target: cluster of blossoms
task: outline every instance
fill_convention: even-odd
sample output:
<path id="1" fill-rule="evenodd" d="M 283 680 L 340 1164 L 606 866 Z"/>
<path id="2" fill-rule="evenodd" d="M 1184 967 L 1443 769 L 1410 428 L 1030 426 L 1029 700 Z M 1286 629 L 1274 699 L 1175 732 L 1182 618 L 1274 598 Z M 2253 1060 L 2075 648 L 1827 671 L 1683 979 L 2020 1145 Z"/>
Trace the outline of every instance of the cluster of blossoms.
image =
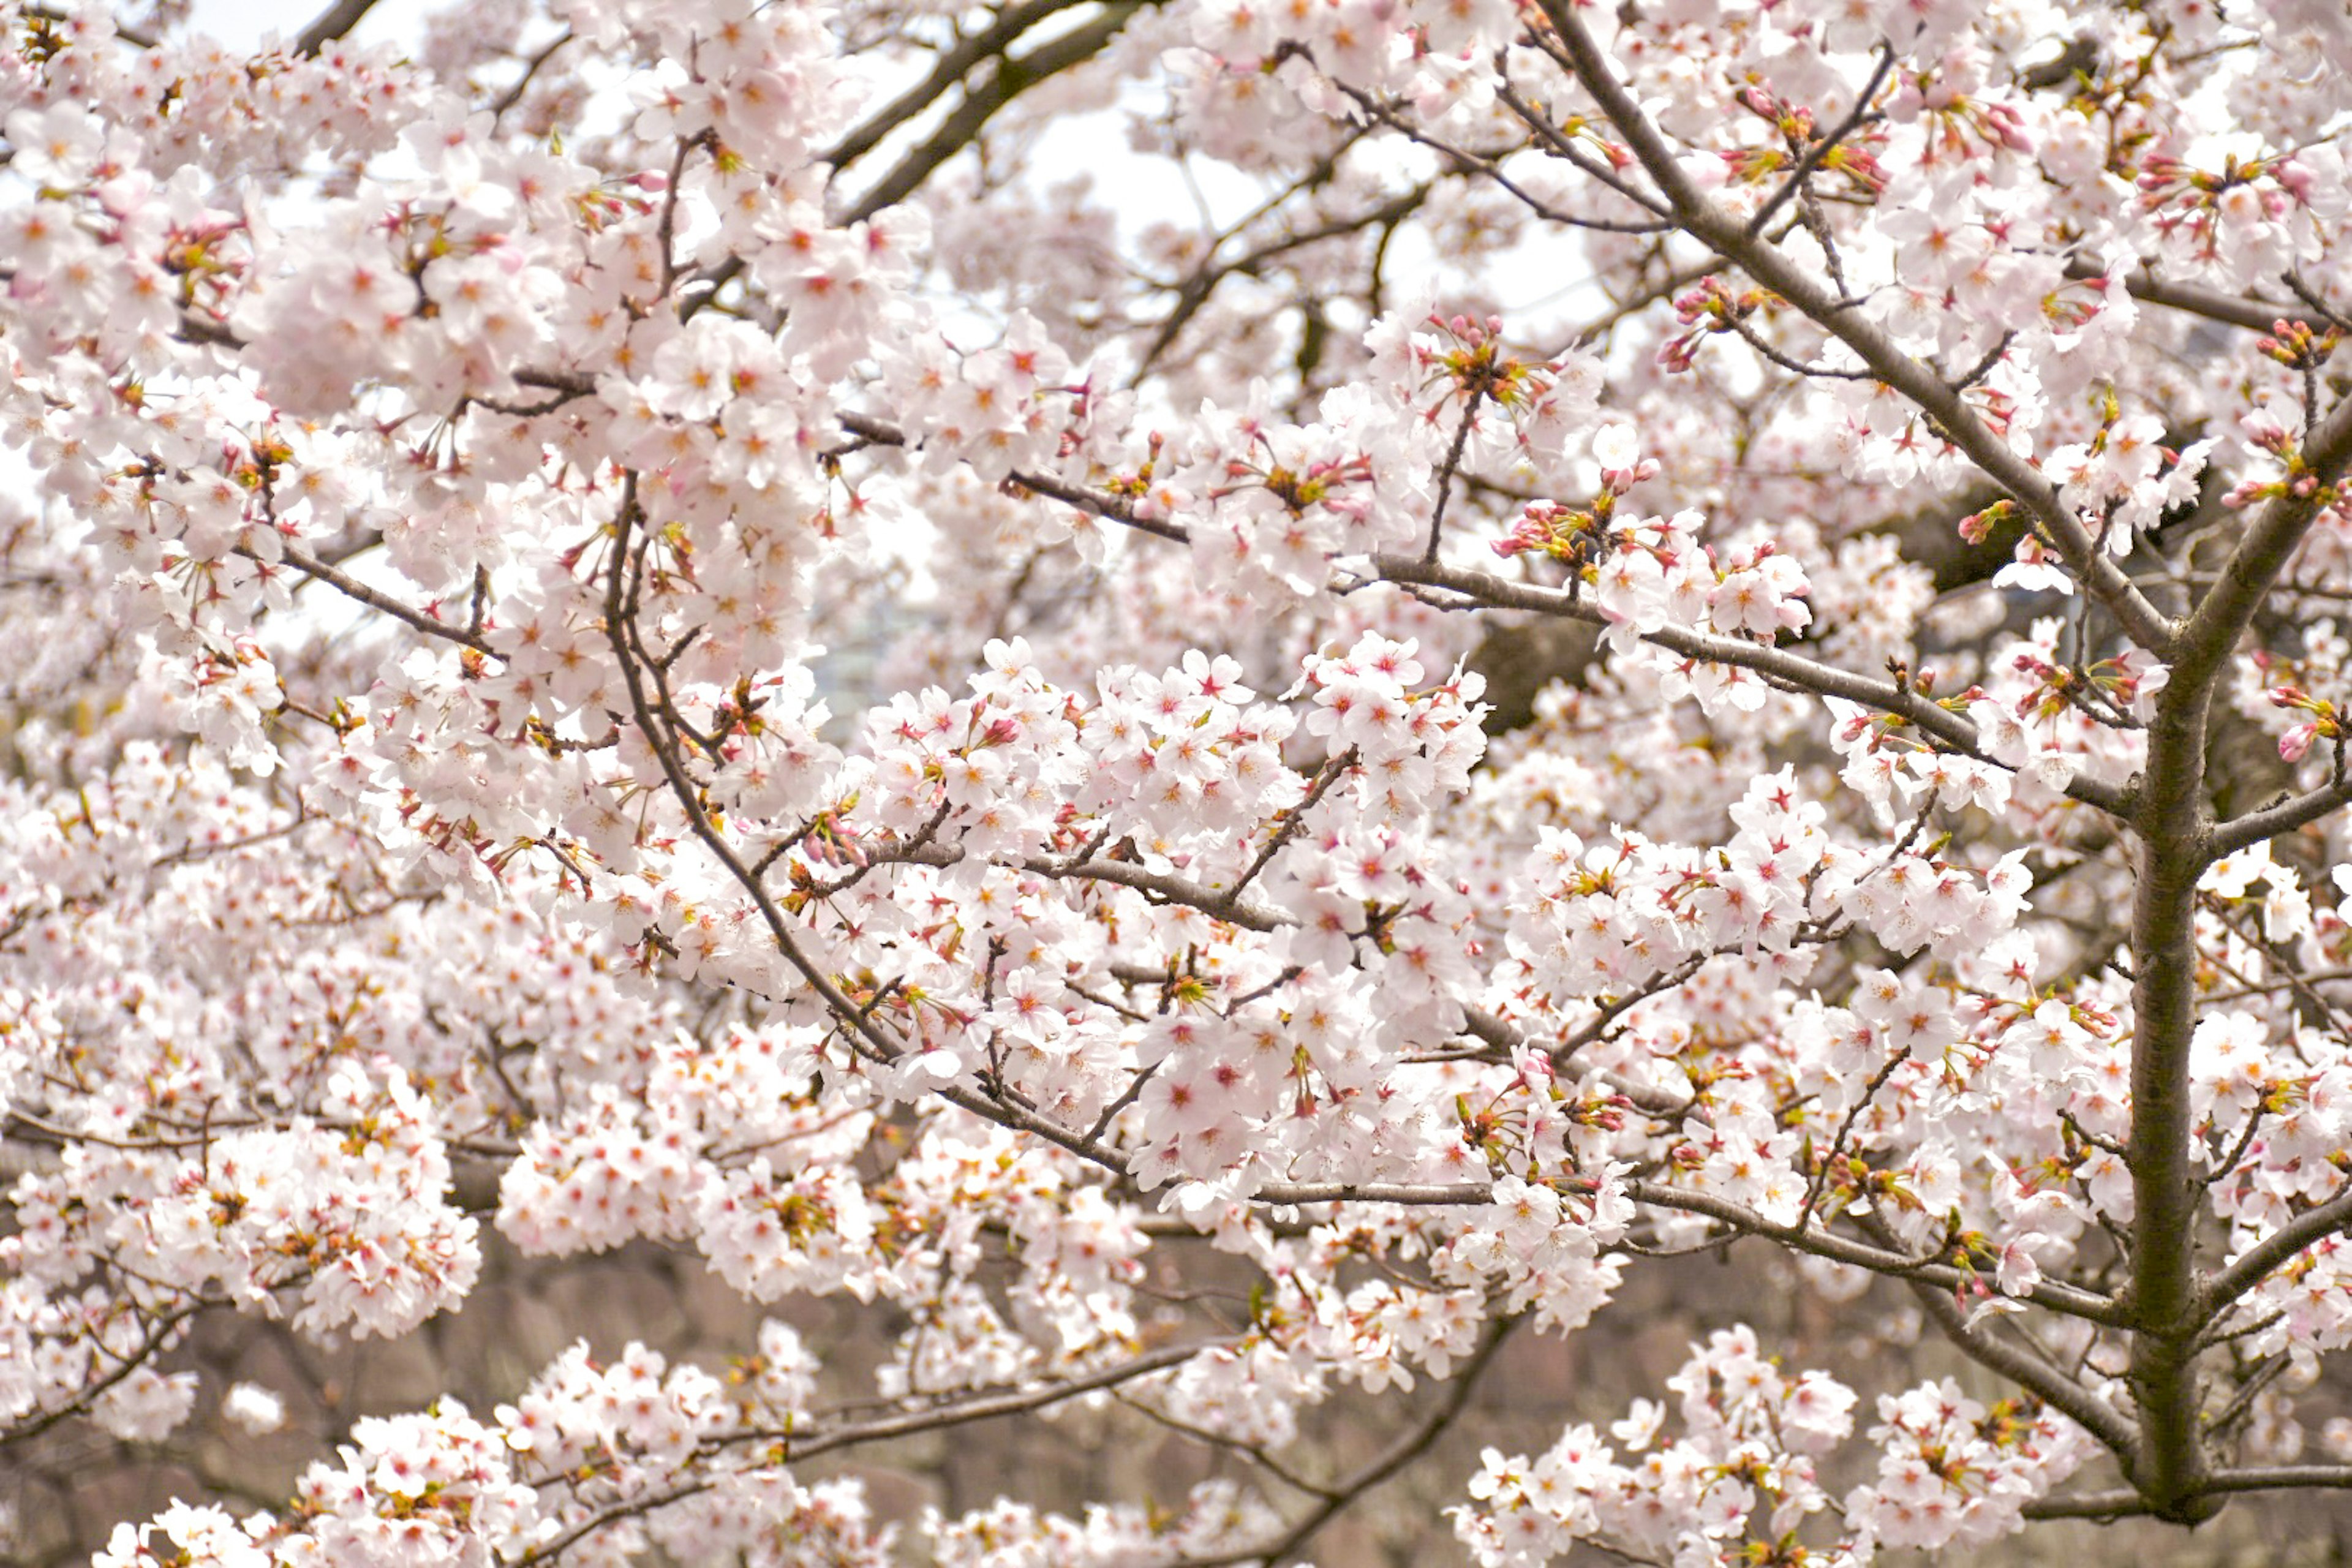
<path id="1" fill-rule="evenodd" d="M 30 651 L 0 684 L 0 1440 L 86 1421 L 127 1445 L 308 1419 L 264 1370 L 198 1365 L 205 1319 L 278 1320 L 310 1347 L 413 1336 L 521 1257 L 585 1272 L 674 1248 L 761 1310 L 804 1296 L 881 1332 L 822 1356 L 773 1320 L 731 1361 L 580 1340 L 531 1376 L 333 1431 L 279 1511 L 180 1503 L 105 1543 L 107 1568 L 739 1557 L 756 1565 L 1287 1563 L 1391 1461 L 1326 1485 L 1286 1459 L 1361 1400 L 1448 1384 L 1394 1455 L 1431 1447 L 1516 1327 L 1594 1334 L 1643 1256 L 1768 1241 L 1822 1313 L 1905 1300 L 2000 1385 L 1789 1371 L 1714 1302 L 1671 1394 L 1525 1459 L 1490 1448 L 1454 1529 L 1481 1563 L 1550 1562 L 1578 1543 L 1675 1563 L 1864 1563 L 1884 1548 L 1981 1550 L 2113 1460 L 2113 1509 L 2193 1523 L 2235 1492 L 2343 1477 L 2251 1467 L 2333 1442 L 2319 1359 L 2352 1342 L 2352 980 L 2344 636 L 2318 609 L 2352 594 L 2352 426 L 2336 360 L 2352 310 L 2341 16 L 2325 7 L 1797 0 L 1746 8 L 1210 1 L 950 16 L 869 4 L 556 0 L 435 22 L 417 49 L 348 44 L 349 6 L 254 57 L 73 4 L 0 5 L 0 434 L 37 503 L 0 528 L 0 609 Z M 1059 1408 L 1210 1446 L 1235 1468 L 1151 1506 L 898 1508 L 809 1461 L 931 1430 Z M 1199 184 L 1203 223 L 1134 225 L 1035 161 L 1057 117 L 1154 93 L 1130 142 Z M 1583 286 L 1506 310 L 1571 230 Z"/>
<path id="2" fill-rule="evenodd" d="M 2090 1440 L 2064 1418 L 2021 1406 L 1984 1407 L 1947 1380 L 1881 1397 L 1870 1440 L 1882 1447 L 1878 1479 L 1834 1500 L 1818 1481 L 1820 1463 L 1853 1435 L 1855 1393 L 1818 1370 L 1790 1376 L 1763 1356 L 1752 1334 L 1743 1330 L 1713 1334 L 1665 1384 L 1677 1394 L 1683 1435 L 1662 1442 L 1667 1409 L 1644 1398 L 1603 1435 L 1589 1425 L 1571 1427 L 1551 1449 L 1533 1460 L 1488 1448 L 1469 1489 L 1475 1503 L 1454 1510 L 1455 1534 L 1487 1568 L 1554 1561 L 1576 1540 L 1682 1563 L 1733 1565 L 1768 1558 L 1862 1568 L 1882 1549 L 1977 1545 L 2015 1529 L 2023 1505 L 2046 1492 L 2088 1457 Z"/>

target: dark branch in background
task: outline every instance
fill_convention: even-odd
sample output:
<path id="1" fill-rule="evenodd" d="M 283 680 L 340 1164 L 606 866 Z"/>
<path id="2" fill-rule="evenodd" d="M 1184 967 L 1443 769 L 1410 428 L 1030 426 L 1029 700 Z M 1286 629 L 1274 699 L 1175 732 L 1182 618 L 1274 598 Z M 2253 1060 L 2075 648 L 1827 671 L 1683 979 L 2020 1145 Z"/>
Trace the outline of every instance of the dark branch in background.
<path id="1" fill-rule="evenodd" d="M 1519 1321 L 1507 1317 L 1493 1321 L 1481 1342 L 1454 1378 L 1442 1403 L 1412 1429 L 1402 1434 L 1372 1460 L 1328 1489 L 1320 1504 L 1272 1544 L 1210 1558 L 1183 1560 L 1176 1568 L 1224 1568 L 1255 1561 L 1280 1566 L 1352 1503 L 1426 1453 L 1463 1413 L 1476 1383 Z"/>
<path id="2" fill-rule="evenodd" d="M 520 102 L 538 73 L 557 52 L 572 40 L 575 35 L 567 30 L 551 40 L 527 60 L 518 79 L 490 105 L 493 119 L 501 118 Z"/>
<path id="3" fill-rule="evenodd" d="M 1431 186 L 1420 184 L 1370 211 L 1357 216 L 1334 218 L 1309 230 L 1274 238 L 1226 262 L 1212 264 L 1217 249 L 1234 235 L 1231 230 L 1213 244 L 1201 268 L 1180 285 L 1177 300 L 1159 326 L 1129 383 L 1138 383 L 1159 361 L 1188 324 L 1209 301 L 1217 287 L 1227 278 L 1239 274 L 1252 274 L 1263 264 L 1290 251 L 1327 240 L 1402 221 L 1427 201 Z"/>
<path id="4" fill-rule="evenodd" d="M 982 62 L 1001 53 L 1034 26 L 1050 17 L 1088 4 L 1090 0 L 1032 0 L 998 12 L 989 26 L 962 39 L 940 56 L 926 77 L 879 108 L 820 158 L 838 170 L 858 160 L 962 81 Z"/>
<path id="5" fill-rule="evenodd" d="M 376 0 L 338 0 L 310 22 L 297 37 L 294 44 L 295 53 L 305 58 L 315 57 L 330 43 L 342 38 L 364 18 L 373 7 Z"/>
<path id="6" fill-rule="evenodd" d="M 1153 1351 L 1106 1370 L 1035 1389 L 981 1395 L 968 1400 L 869 1421 L 814 1427 L 801 1433 L 761 1429 L 722 1435 L 712 1442 L 715 1448 L 753 1440 L 782 1444 L 786 1462 L 907 1436 L 1026 1413 L 1174 1367 L 1203 1352 L 1223 1347 L 1224 1342 L 1210 1342 Z M 626 1519 L 639 1517 L 709 1491 L 734 1472 L 719 1473 L 606 1508 L 577 1522 L 548 1543 L 528 1552 L 524 1561 L 545 1563 L 596 1532 Z"/>
<path id="7" fill-rule="evenodd" d="M 115 22 L 113 37 L 118 40 L 142 50 L 156 47 L 160 40 L 152 33 Z M 54 23 L 64 23 L 72 19 L 68 13 L 51 5 L 37 4 L 25 6 L 23 14 Z"/>
<path id="8" fill-rule="evenodd" d="M 838 219 L 844 226 L 859 222 L 905 199 L 940 166 L 977 140 L 990 120 L 1022 92 L 1097 55 L 1150 0 L 1108 0 L 1098 18 L 1020 55 L 1003 57 L 986 79 L 967 90 L 962 100 L 929 139 L 909 152 Z"/>

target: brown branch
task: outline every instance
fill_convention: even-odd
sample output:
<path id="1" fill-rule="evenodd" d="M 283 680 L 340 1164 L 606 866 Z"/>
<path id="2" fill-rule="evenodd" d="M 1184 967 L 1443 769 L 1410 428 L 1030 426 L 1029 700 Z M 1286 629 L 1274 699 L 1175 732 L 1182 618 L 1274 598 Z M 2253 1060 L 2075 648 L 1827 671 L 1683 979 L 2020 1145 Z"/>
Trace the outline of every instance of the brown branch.
<path id="1" fill-rule="evenodd" d="M 424 611 L 405 604 L 352 577 L 289 542 L 281 547 L 284 564 L 345 595 L 355 601 L 385 613 L 420 631 L 496 657 L 488 641 L 478 632 L 441 621 Z M 240 547 L 236 552 L 268 568 L 271 564 L 249 550 Z"/>
<path id="2" fill-rule="evenodd" d="M 1353 1502 L 1425 1454 L 1461 1415 L 1478 1380 L 1519 1320 L 1507 1317 L 1493 1321 L 1483 1339 L 1449 1385 L 1445 1399 L 1413 1428 L 1402 1434 L 1377 1457 L 1331 1488 L 1319 1504 L 1271 1544 L 1211 1557 L 1181 1559 L 1175 1568 L 1229 1568 L 1247 1562 L 1281 1565 Z"/>
<path id="3" fill-rule="evenodd" d="M 1030 0 L 1025 4 L 999 10 L 990 26 L 966 37 L 941 55 L 923 79 L 878 109 L 819 157 L 837 170 L 857 160 L 955 87 L 980 63 L 1003 51 L 1034 26 L 1064 11 L 1080 8 L 1087 0 Z"/>
<path id="4" fill-rule="evenodd" d="M 2347 399 L 2321 422 L 2295 456 L 2297 476 L 2311 482 L 2311 489 L 2278 497 L 2263 509 L 2180 631 L 2172 657 L 2168 693 L 2186 680 L 2208 686 L 2217 678 L 2221 665 L 2326 503 L 2335 500 L 2335 488 L 2352 460 L 2352 399 Z"/>
<path id="5" fill-rule="evenodd" d="M 2096 1394 L 2030 1351 L 1998 1339 L 1969 1322 L 1953 1292 L 1914 1280 L 1914 1294 L 1950 1343 L 1979 1364 L 2024 1387 L 2089 1432 L 2112 1452 L 2127 1463 L 2138 1446 L 2138 1435 L 2132 1423 Z"/>
<path id="6" fill-rule="evenodd" d="M 1642 635 L 1643 640 L 1690 659 L 1743 667 L 1821 696 L 1835 697 L 1899 717 L 1960 755 L 2006 767 L 1982 751 L 1973 721 L 1924 696 L 1894 684 L 1849 672 L 1771 646 L 1666 627 Z M 1384 580 L 1443 587 L 1466 596 L 1484 607 L 1525 610 L 1604 626 L 1610 622 L 1598 606 L 1559 590 L 1403 556 L 1374 556 L 1374 567 Z M 2127 807 L 2123 790 L 2079 778 L 2069 784 L 2067 795 L 2111 814 L 2121 815 Z"/>
<path id="7" fill-rule="evenodd" d="M 1049 476 L 1016 469 L 1008 476 L 1008 482 L 1022 489 L 1048 497 L 1085 512 L 1174 542 L 1190 543 L 1191 534 L 1181 525 L 1139 516 L 1130 500 L 1086 489 Z M 870 445 L 904 447 L 909 444 L 905 431 L 885 421 L 868 416 L 845 412 L 835 416 L 844 430 Z"/>
<path id="8" fill-rule="evenodd" d="M 501 118 L 520 101 L 534 79 L 550 59 L 576 36 L 568 29 L 551 41 L 527 60 L 517 80 L 510 84 L 489 107 L 494 120 Z"/>
<path id="9" fill-rule="evenodd" d="M 337 0 L 308 25 L 298 37 L 294 45 L 295 53 L 305 58 L 315 57 L 329 44 L 344 37 L 362 20 L 373 7 L 376 0 Z"/>
<path id="10" fill-rule="evenodd" d="M 1024 91 L 1099 54 L 1139 12 L 1159 0 L 1108 0 L 1097 18 L 1018 56 L 1003 56 L 987 79 L 967 90 L 961 102 L 924 142 L 908 153 L 842 216 L 844 226 L 859 222 L 907 198 L 938 168 L 976 141 L 992 117 Z"/>
<path id="11" fill-rule="evenodd" d="M 2139 840 L 2132 921 L 2134 1029 L 2130 1166 L 2134 1188 L 2131 1373 L 2142 1414 L 2143 1447 L 2130 1472 L 2159 1517 L 2189 1524 L 2219 1509 L 2201 1489 L 2208 1460 L 2200 1430 L 2197 1336 L 2210 1313 L 2195 1276 L 2195 1238 L 2203 1190 L 2189 1168 L 2193 1132 L 2189 1047 L 2197 1023 L 2199 956 L 2194 924 L 2198 880 L 2215 855 L 2206 800 L 2208 710 L 2231 651 L 2352 456 L 2352 403 L 2346 403 L 2315 431 L 2300 460 L 2316 486 L 2271 501 L 2250 525 L 2217 582 L 2179 632 L 2167 686 L 2158 693 L 2133 825 Z"/>
<path id="12" fill-rule="evenodd" d="M 37 1436 L 67 1419 L 87 1410 L 95 1400 L 144 1365 L 158 1352 L 184 1321 L 224 1302 L 216 1300 L 198 1300 L 156 1318 L 143 1343 L 120 1358 L 120 1365 L 97 1382 L 87 1386 L 66 1404 L 52 1409 L 29 1413 L 0 1435 L 0 1450 Z"/>
<path id="13" fill-rule="evenodd" d="M 1717 1219 L 1741 1234 L 1767 1239 L 1791 1249 L 1858 1267 L 1874 1273 L 1934 1285 L 1956 1293 L 1973 1280 L 1974 1276 L 1948 1264 L 1917 1258 L 1824 1230 L 1778 1224 L 1730 1200 L 1645 1181 L 1626 1182 L 1625 1190 L 1633 1201 Z M 2121 1327 L 2127 1321 L 2121 1302 L 2073 1285 L 2044 1279 L 2019 1299 L 2055 1312 L 2108 1327 Z"/>
<path id="14" fill-rule="evenodd" d="M 1228 1343 L 1221 1341 L 1171 1347 L 1145 1354 L 1105 1371 L 1031 1390 L 991 1395 L 904 1415 L 803 1433 L 770 1429 L 748 1429 L 719 1435 L 709 1441 L 719 1447 L 756 1440 L 781 1445 L 785 1463 L 856 1446 L 1032 1411 L 1167 1369 Z M 521 1561 L 537 1563 L 551 1561 L 606 1526 L 698 1496 L 739 1472 L 730 1470 L 607 1507 L 579 1521 L 544 1545 L 527 1550 Z"/>
<path id="15" fill-rule="evenodd" d="M 2066 566 L 2137 643 L 2163 657 L 2168 654 L 2174 628 L 2059 500 L 2053 484 L 1990 430 L 1939 373 L 1901 350 L 1891 337 L 1801 270 L 1779 248 L 1747 232 L 1743 225 L 1710 202 L 1690 184 L 1673 148 L 1634 101 L 1566 0 L 1538 0 L 1581 87 L 1591 96 L 1666 198 L 1684 229 L 1744 270 L 1853 351 L 1878 378 L 1926 414 L 1941 434 L 2039 521 Z"/>
<path id="16" fill-rule="evenodd" d="M 2219 1317 L 2272 1273 L 2306 1247 L 2345 1231 L 2352 1223 L 2352 1184 L 2336 1196 L 2297 1215 L 2251 1247 L 2202 1283 L 2199 1313 L 2200 1326 Z"/>
<path id="17" fill-rule="evenodd" d="M 1368 117 L 1451 161 L 1460 171 L 1482 175 L 1542 219 L 1563 226 L 1602 233 L 1653 235 L 1672 230 L 1672 219 L 1662 216 L 1635 220 L 1608 219 L 1574 215 L 1544 200 L 1503 173 L 1499 162 L 1510 150 L 1492 154 L 1478 153 L 1453 145 L 1422 129 L 1390 107 L 1358 89 L 1336 80 L 1333 85 L 1360 106 Z M 1578 151 L 1549 150 L 1632 197 L 1633 194 L 1616 185 Z"/>
<path id="18" fill-rule="evenodd" d="M 2030 1521 L 2078 1519 L 2109 1522 L 2122 1518 L 2147 1516 L 2152 1510 L 2147 1503 L 2135 1491 L 2113 1490 L 2040 1500 L 2024 1505 L 2021 1515 Z"/>
<path id="19" fill-rule="evenodd" d="M 2233 296 L 2192 285 L 2164 281 L 2143 268 L 2128 273 L 2122 281 L 2132 299 L 2207 320 L 2264 333 L 2272 332 L 2281 316 L 2293 314 L 2291 307 Z M 2106 270 L 2084 258 L 2068 262 L 2064 276 L 2077 282 L 2106 277 Z"/>

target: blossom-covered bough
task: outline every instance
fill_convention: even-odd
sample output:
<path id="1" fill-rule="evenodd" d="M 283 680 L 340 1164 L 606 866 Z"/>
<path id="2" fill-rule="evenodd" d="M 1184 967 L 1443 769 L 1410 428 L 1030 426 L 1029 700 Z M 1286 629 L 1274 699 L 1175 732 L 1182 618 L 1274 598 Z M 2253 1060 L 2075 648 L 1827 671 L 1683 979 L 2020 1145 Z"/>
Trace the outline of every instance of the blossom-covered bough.
<path id="1" fill-rule="evenodd" d="M 1349 1505 L 1479 1414 L 1477 1377 L 1514 1332 L 1576 1333 L 1647 1258 L 1749 1244 L 1820 1303 L 1907 1301 L 1980 1381 L 1874 1364 L 1800 1368 L 1747 1325 L 1704 1332 L 1667 1392 L 1530 1457 L 1490 1448 L 1449 1520 L 1474 1561 L 1861 1564 L 1884 1547 L 1971 1548 L 2049 1517 L 2210 1519 L 2239 1493 L 2352 1487 L 2352 1425 L 2326 1379 L 2352 1329 L 2352 742 L 2347 121 L 2352 24 L 2340 5 L 1916 1 L 1587 6 L 1560 0 L 1030 0 L 982 8 L 724 0 L 549 0 L 438 17 L 400 45 L 351 43 L 362 2 L 251 57 L 87 3 L 0 6 L 7 641 L 0 856 L 0 1452 L 280 1418 L 270 1390 L 210 1387 L 181 1352 L 208 1318 L 314 1341 L 410 1335 L 467 1298 L 492 1250 L 564 1257 L 649 1243 L 697 1256 L 749 1301 L 845 1294 L 902 1329 L 860 1390 L 779 1317 L 726 1368 L 583 1342 L 528 1382 L 358 1422 L 269 1510 L 198 1499 L 113 1531 L 108 1565 L 744 1560 L 763 1563 L 1293 1563 Z M 882 1518 L 842 1458 L 923 1431 L 1113 1405 L 1231 1461 L 1187 1496 Z M 1428 1382 L 1365 1463 L 1330 1476 L 1300 1434 L 1309 1406 Z M 1066 175 L 1119 135 L 1118 183 L 1197 176 L 1200 210 L 1176 218 Z M 1482 699 L 1534 652 L 1557 679 L 1507 728 Z"/>

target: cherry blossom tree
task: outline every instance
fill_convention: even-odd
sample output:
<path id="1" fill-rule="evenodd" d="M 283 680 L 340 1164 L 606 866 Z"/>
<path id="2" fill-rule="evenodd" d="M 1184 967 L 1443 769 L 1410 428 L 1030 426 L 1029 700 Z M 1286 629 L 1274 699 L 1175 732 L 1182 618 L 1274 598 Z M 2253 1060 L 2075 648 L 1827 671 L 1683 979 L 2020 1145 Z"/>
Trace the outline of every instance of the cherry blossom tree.
<path id="1" fill-rule="evenodd" d="M 2352 1329 L 2352 665 L 2347 100 L 2352 17 L 2334 0 L 1028 0 L 947 7 L 856 0 L 542 0 L 435 16 L 404 44 L 353 42 L 364 0 L 246 56 L 156 13 L 8 3 L 1 73 L 6 777 L 0 822 L 0 1443 L 79 1427 L 154 1443 L 205 1413 L 262 1431 L 280 1399 L 175 1359 L 206 1320 L 278 1325 L 304 1342 L 414 1336 L 467 1297 L 488 1256 L 668 1247 L 779 1313 L 725 1366 L 583 1343 L 499 1399 L 458 1389 L 353 1426 L 270 1508 L 198 1497 L 113 1529 L 106 1566 L 747 1560 L 760 1564 L 1294 1564 L 1335 1517 L 1479 1412 L 1478 1376 L 1509 1335 L 1575 1335 L 1657 1254 L 1761 1248 L 1822 1303 L 1906 1300 L 1976 1379 L 1789 1356 L 1749 1326 L 1708 1332 L 1655 1398 L 1462 1476 L 1446 1527 L 1475 1563 L 1864 1564 L 1884 1548 L 1971 1549 L 2058 1517 L 2201 1522 L 2244 1495 L 2352 1487 L 2352 1422 L 2326 1379 Z M 909 1434 L 1114 1402 L 1237 1461 L 1186 1497 L 883 1517 L 841 1457 Z M 905 1328 L 857 1390 L 780 1304 L 840 1295 Z M 1303 1471 L 1301 1418 L 1347 1388 L 1403 1413 L 1360 1469 Z"/>

